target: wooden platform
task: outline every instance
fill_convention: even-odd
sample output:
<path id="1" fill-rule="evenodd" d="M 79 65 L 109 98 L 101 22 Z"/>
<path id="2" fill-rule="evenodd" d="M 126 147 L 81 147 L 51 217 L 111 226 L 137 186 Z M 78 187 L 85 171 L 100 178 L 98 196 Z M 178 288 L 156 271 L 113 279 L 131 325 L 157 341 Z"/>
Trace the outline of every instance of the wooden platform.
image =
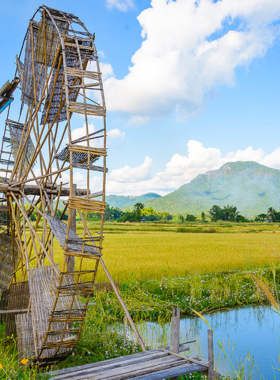
<path id="1" fill-rule="evenodd" d="M 169 347 L 160 348 L 146 351 L 145 346 L 143 352 L 109 360 L 51 372 L 49 375 L 53 376 L 50 380 L 68 380 L 70 379 L 81 380 L 161 380 L 166 379 L 177 380 L 179 376 L 192 373 L 199 372 L 208 376 L 208 380 L 218 379 L 221 375 L 214 370 L 213 330 L 208 330 L 208 363 L 203 362 L 197 358 L 193 358 L 180 354 L 184 352 L 191 350 L 187 345 L 196 341 L 190 341 L 179 344 L 180 332 L 180 308 L 174 308 L 171 320 L 170 343 Z"/>
<path id="2" fill-rule="evenodd" d="M 156 380 L 172 378 L 182 375 L 197 372 L 208 374 L 208 366 L 188 361 L 175 355 L 166 351 L 167 347 L 164 349 L 156 349 L 100 362 L 60 370 L 51 373 L 52 377 L 51 380 L 64 380 L 72 379 L 79 380 L 83 379 L 94 380 Z M 212 372 L 214 378 L 220 378 L 218 373 Z M 186 350 L 186 348 L 179 351 Z"/>

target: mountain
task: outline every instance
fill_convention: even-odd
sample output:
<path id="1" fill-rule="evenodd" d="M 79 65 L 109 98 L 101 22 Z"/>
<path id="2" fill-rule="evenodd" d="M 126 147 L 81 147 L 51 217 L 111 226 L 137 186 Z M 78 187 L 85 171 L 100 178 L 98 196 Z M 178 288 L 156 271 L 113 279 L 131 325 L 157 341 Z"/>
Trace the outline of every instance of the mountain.
<path id="1" fill-rule="evenodd" d="M 215 204 L 220 206 L 233 205 L 237 207 L 241 214 L 250 217 L 267 212 L 268 207 L 273 207 L 277 210 L 280 210 L 280 170 L 270 168 L 251 161 L 246 162 L 230 162 L 222 166 L 220 169 L 207 172 L 196 177 L 189 183 L 182 186 L 177 190 L 165 196 L 144 202 L 146 207 L 151 206 L 157 211 L 167 211 L 173 214 L 184 213 L 189 213 L 197 215 L 203 211 L 206 212 Z"/>
<path id="2" fill-rule="evenodd" d="M 106 196 L 106 203 L 110 205 L 110 207 L 117 207 L 122 209 L 123 210 L 132 210 L 134 205 L 137 203 L 145 203 L 150 200 L 161 198 L 161 196 L 155 193 L 149 193 L 139 196 L 126 196 L 112 195 Z"/>

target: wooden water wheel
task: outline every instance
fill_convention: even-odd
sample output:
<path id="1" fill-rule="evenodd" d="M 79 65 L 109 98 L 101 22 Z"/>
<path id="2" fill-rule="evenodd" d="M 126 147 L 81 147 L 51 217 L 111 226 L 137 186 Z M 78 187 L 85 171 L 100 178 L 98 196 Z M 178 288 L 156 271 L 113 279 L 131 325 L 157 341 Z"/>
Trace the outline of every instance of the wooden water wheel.
<path id="1" fill-rule="evenodd" d="M 17 58 L 16 77 L 20 78 L 21 102 L 18 112 L 9 104 L 0 158 L 1 169 L 0 186 L 2 209 L 7 215 L 7 225 L 2 228 L 3 234 L 9 235 L 11 256 L 9 262 L 12 269 L 9 284 L 10 294 L 22 299 L 13 308 L 24 309 L 22 313 L 14 316 L 18 338 L 18 350 L 35 362 L 41 364 L 62 360 L 70 354 L 78 343 L 101 257 L 105 206 L 106 148 L 106 112 L 101 74 L 93 36 L 75 15 L 42 6 L 36 12 L 29 24 L 20 54 Z M 88 227 L 88 212 L 101 214 L 100 224 L 93 234 Z M 76 189 L 77 173 L 83 173 L 84 189 Z M 90 184 L 93 179 L 101 186 L 97 193 L 90 193 Z M 76 214 L 81 220 L 82 229 L 76 232 L 75 227 Z M 63 215 L 68 215 L 68 222 L 62 222 Z M 59 212 L 59 206 L 63 203 L 64 210 Z M 63 250 L 56 249 L 59 243 Z M 93 131 L 92 120 L 95 126 Z"/>

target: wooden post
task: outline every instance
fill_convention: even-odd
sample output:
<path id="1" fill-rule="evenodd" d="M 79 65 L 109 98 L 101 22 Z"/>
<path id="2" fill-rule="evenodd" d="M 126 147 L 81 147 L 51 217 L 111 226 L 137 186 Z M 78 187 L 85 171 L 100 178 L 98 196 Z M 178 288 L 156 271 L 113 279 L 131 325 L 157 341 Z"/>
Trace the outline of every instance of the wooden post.
<path id="1" fill-rule="evenodd" d="M 208 366 L 209 364 L 208 373 L 208 380 L 214 380 L 214 356 L 213 337 L 213 332 L 212 330 L 208 330 L 207 332 L 208 336 Z"/>
<path id="2" fill-rule="evenodd" d="M 75 256 L 68 256 L 67 267 L 67 272 L 74 273 L 75 269 Z M 76 231 L 76 209 L 71 209 L 70 212 L 71 215 L 70 216 L 71 220 L 70 223 L 70 227 L 75 233 Z M 71 196 L 76 196 L 77 186 L 76 184 L 73 184 L 73 195 Z"/>
<path id="3" fill-rule="evenodd" d="M 180 329 L 180 308 L 174 308 L 173 311 L 173 316 L 171 319 L 171 325 L 170 342 L 169 351 L 179 354 L 179 349 Z M 173 377 L 169 379 L 172 380 L 178 380 L 178 377 Z"/>

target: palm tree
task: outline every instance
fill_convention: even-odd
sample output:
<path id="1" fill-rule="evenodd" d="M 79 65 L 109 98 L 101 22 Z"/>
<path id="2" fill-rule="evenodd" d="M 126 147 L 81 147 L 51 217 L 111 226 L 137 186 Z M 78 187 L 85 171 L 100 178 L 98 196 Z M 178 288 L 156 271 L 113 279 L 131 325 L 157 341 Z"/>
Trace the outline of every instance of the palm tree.
<path id="1" fill-rule="evenodd" d="M 276 210 L 274 208 L 270 207 L 269 207 L 267 211 L 269 218 L 270 216 L 271 224 L 273 221 L 273 217 L 275 216 Z"/>

